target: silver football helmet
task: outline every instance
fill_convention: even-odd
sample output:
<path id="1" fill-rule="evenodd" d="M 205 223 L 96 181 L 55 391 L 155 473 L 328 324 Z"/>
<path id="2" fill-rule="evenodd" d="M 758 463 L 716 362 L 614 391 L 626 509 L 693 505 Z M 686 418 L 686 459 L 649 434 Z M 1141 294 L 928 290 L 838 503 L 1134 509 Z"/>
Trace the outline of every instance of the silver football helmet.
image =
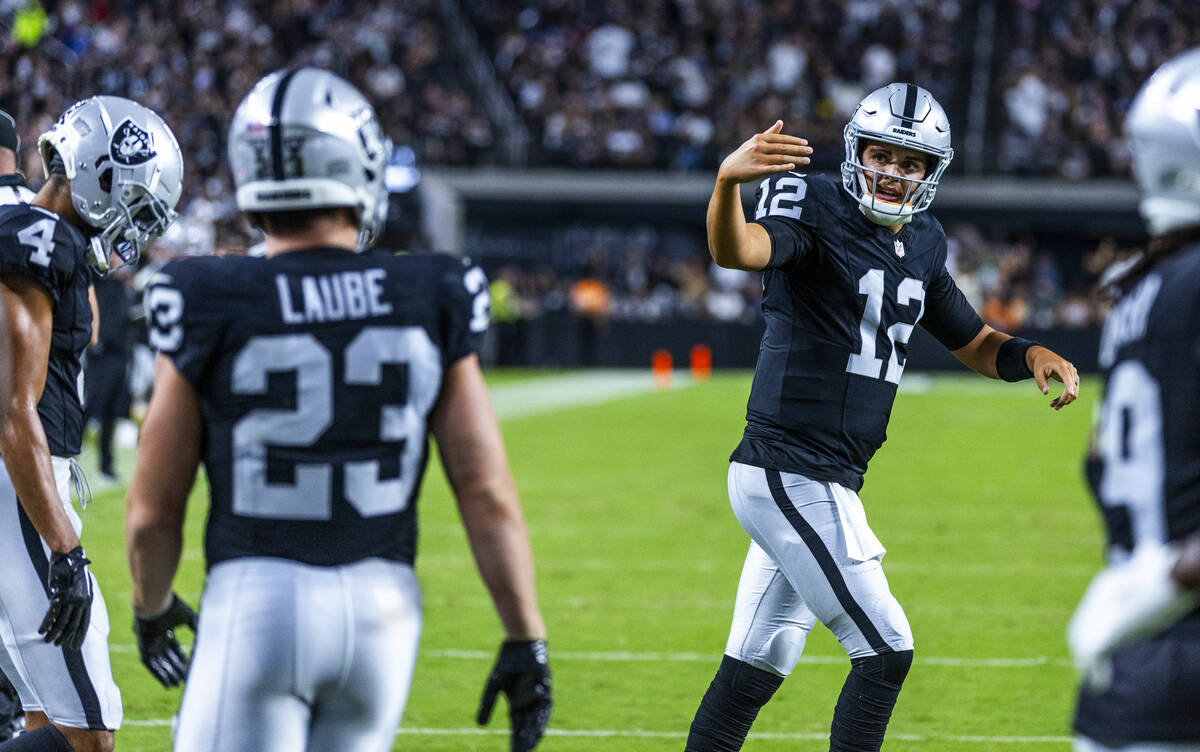
<path id="1" fill-rule="evenodd" d="M 1163 64 L 1145 83 L 1133 101 L 1126 119 L 1126 128 L 1132 154 L 1133 171 L 1141 193 L 1140 210 L 1151 236 L 1158 236 L 1186 227 L 1200 224 L 1200 47 L 1196 47 Z"/>
<path id="2" fill-rule="evenodd" d="M 373 107 L 355 87 L 329 71 L 308 67 L 271 73 L 259 81 L 240 103 L 232 121 L 228 141 L 229 159 L 234 178 L 238 208 L 247 212 L 275 212 L 342 206 L 354 208 L 359 226 L 359 248 L 369 246 L 382 228 L 387 216 L 388 198 L 384 175 L 392 146 L 383 133 Z"/>
<path id="3" fill-rule="evenodd" d="M 914 214 L 926 210 L 934 198 L 939 180 L 953 157 L 950 128 L 945 111 L 926 89 L 913 84 L 893 83 L 869 93 L 860 103 L 844 130 L 845 160 L 841 166 L 843 187 L 859 204 L 864 214 L 878 224 L 891 226 L 909 222 Z M 904 194 L 898 204 L 876 198 L 873 186 L 880 172 L 865 166 L 861 158 L 865 147 L 864 140 L 881 142 L 920 151 L 931 156 L 924 180 L 910 179 L 890 175 L 906 185 Z"/>
<path id="4" fill-rule="evenodd" d="M 88 234 L 93 264 L 103 271 L 108 270 L 110 254 L 115 253 L 126 263 L 133 263 L 141 251 L 168 228 L 176 217 L 175 207 L 182 193 L 183 157 L 174 134 L 157 113 L 131 100 L 114 96 L 97 96 L 80 101 L 67 110 L 49 131 L 39 136 L 38 147 L 47 177 L 54 154 L 61 156 L 70 185 L 74 208 L 81 220 L 98 232 Z"/>

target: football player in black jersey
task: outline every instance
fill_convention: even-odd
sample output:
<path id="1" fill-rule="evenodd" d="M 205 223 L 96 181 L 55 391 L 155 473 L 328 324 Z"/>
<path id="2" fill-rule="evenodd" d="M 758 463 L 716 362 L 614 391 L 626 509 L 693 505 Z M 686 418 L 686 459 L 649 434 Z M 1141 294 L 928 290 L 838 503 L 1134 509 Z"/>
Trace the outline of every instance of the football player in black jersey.
<path id="1" fill-rule="evenodd" d="M 13 118 L 0 109 L 0 204 L 27 203 L 33 199 L 33 193 L 25 185 L 24 177 L 17 171 L 19 139 Z M 0 742 L 7 740 L 24 728 L 24 719 L 16 690 L 0 669 Z M 0 305 L 0 426 L 6 419 L 11 400 L 11 337 L 4 314 L 4 307 Z"/>
<path id="2" fill-rule="evenodd" d="M 830 752 L 878 750 L 914 653 L 912 635 L 904 612 L 890 591 L 880 563 L 885 550 L 868 525 L 858 493 L 869 460 L 882 443 L 913 328 L 920 323 L 969 367 L 985 376 L 1013 381 L 1033 377 L 1044 394 L 1050 377 L 1066 385 L 1050 404 L 1057 410 L 1076 399 L 1079 379 L 1071 363 L 1035 343 L 995 331 L 980 320 L 946 271 L 946 237 L 939 223 L 926 212 L 951 157 L 950 128 L 943 109 L 926 90 L 911 84 L 890 84 L 866 96 L 845 129 L 846 152 L 840 181 L 796 171 L 812 153 L 804 139 L 783 134 L 781 122 L 748 140 L 722 163 L 708 210 L 709 249 L 721 266 L 763 271 L 765 330 L 749 399 L 745 435 L 731 456 L 728 490 L 735 514 L 752 539 L 741 577 L 726 653 L 692 723 L 687 751 L 739 750 L 755 717 L 799 659 L 808 633 L 818 620 L 832 631 L 851 658 L 851 669 L 836 706 L 830 734 Z M 754 222 L 746 223 L 739 195 L 739 183 L 760 180 Z"/>
<path id="3" fill-rule="evenodd" d="M 6 752 L 110 750 L 122 717 L 121 696 L 112 678 L 107 647 L 109 626 L 105 605 L 80 542 L 81 520 L 70 503 L 68 487 L 78 481 L 71 458 L 80 452 L 84 417 L 80 397 L 80 358 L 94 331 L 88 292 L 95 272 L 135 259 L 140 250 L 171 223 L 182 186 L 182 156 L 173 134 L 157 114 L 125 98 L 101 96 L 81 101 L 68 110 L 38 144 L 48 179 L 30 204 L 0 206 L 0 286 L 12 336 L 14 392 L 8 422 L 0 433 L 0 563 L 0 618 L 4 619 L 0 667 L 16 686 L 26 715 L 27 733 L 0 746 Z"/>
<path id="4" fill-rule="evenodd" d="M 1200 46 L 1164 64 L 1147 82 L 1132 103 L 1126 124 L 1135 175 L 1141 194 L 1140 209 L 1151 237 L 1146 253 L 1112 283 L 1119 295 L 1102 329 L 1100 361 L 1106 385 L 1087 460 L 1087 477 L 1106 526 L 1108 564 L 1091 585 L 1068 630 L 1072 652 L 1084 676 L 1074 721 L 1078 752 L 1200 752 Z"/>
<path id="5" fill-rule="evenodd" d="M 189 258 L 167 264 L 147 294 L 150 341 L 158 350 L 156 377 L 128 500 L 127 537 L 139 646 L 146 666 L 167 686 L 187 679 L 175 740 L 176 752 L 335 750 L 354 752 L 390 750 L 408 696 L 421 622 L 420 595 L 414 570 L 417 496 L 433 433 L 476 560 L 506 633 L 477 715 L 485 724 L 499 692 L 508 695 L 513 751 L 532 750 L 544 732 L 552 704 L 544 625 L 535 598 L 532 552 L 497 422 L 475 353 L 488 321 L 488 292 L 483 271 L 447 256 L 363 252 L 387 216 L 384 174 L 390 149 L 370 104 L 354 87 L 326 70 L 303 68 L 267 75 L 242 101 L 230 127 L 229 152 L 239 206 L 266 234 L 264 257 Z M 199 615 L 199 637 L 190 669 L 172 630 L 194 617 L 170 589 L 180 555 L 185 504 L 200 460 L 206 469 L 212 501 L 204 540 L 208 572 Z"/>

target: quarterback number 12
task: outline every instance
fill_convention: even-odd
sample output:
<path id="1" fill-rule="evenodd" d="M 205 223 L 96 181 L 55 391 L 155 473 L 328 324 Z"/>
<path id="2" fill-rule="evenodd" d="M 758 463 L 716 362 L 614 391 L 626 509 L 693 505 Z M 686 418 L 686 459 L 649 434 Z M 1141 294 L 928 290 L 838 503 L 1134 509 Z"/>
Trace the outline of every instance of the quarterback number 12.
<path id="1" fill-rule="evenodd" d="M 867 298 L 859 328 L 862 345 L 859 352 L 849 355 L 846 372 L 875 379 L 880 377 L 883 361 L 876 356 L 876 339 L 881 322 L 885 290 L 884 273 L 883 269 L 871 269 L 860 278 L 858 292 Z M 899 361 L 896 348 L 897 344 L 907 344 L 916 321 L 923 315 L 925 292 L 920 280 L 906 277 L 899 284 L 896 291 L 897 303 L 902 307 L 919 300 L 921 307 L 914 323 L 895 322 L 885 330 L 891 344 L 887 370 L 883 380 L 898 385 L 905 365 Z"/>

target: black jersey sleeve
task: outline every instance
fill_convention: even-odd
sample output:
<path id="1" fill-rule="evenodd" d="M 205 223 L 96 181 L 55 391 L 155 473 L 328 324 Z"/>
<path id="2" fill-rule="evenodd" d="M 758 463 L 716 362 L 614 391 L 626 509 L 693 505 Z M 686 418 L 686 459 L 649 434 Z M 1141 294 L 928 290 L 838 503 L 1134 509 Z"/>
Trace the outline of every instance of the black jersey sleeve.
<path id="1" fill-rule="evenodd" d="M 194 386 L 198 386 L 220 341 L 221 325 L 220 306 L 204 291 L 205 271 L 202 262 L 210 259 L 182 259 L 169 263 L 155 276 L 147 290 L 144 301 L 150 347 L 168 356 L 183 376 Z"/>
<path id="2" fill-rule="evenodd" d="M 921 325 L 947 348 L 952 351 L 967 345 L 983 329 L 983 321 L 967 300 L 943 264 L 935 273 L 927 295 L 925 314 L 920 321 Z"/>
<path id="3" fill-rule="evenodd" d="M 84 257 L 82 247 L 83 239 L 79 232 L 55 215 L 25 206 L 14 206 L 7 212 L 0 231 L 0 274 L 22 276 L 33 281 L 46 290 L 56 306 Z"/>
<path id="4" fill-rule="evenodd" d="M 793 172 L 785 172 L 763 180 L 759 185 L 756 196 L 754 221 L 766 230 L 771 241 L 771 257 L 766 268 L 785 268 L 793 266 L 811 251 L 815 244 L 815 236 L 822 208 L 816 198 L 817 181 L 809 181 L 804 175 Z"/>
<path id="5" fill-rule="evenodd" d="M 489 282 L 483 270 L 466 259 L 460 261 L 448 258 L 439 271 L 442 309 L 443 340 L 445 344 L 444 357 L 448 365 L 479 350 L 490 320 L 490 299 Z"/>

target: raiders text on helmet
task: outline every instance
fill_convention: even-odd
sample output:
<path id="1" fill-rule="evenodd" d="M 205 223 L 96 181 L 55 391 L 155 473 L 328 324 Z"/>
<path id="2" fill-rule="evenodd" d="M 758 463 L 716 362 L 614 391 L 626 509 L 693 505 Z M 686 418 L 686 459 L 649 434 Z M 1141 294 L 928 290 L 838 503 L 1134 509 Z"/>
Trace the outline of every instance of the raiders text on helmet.
<path id="1" fill-rule="evenodd" d="M 1200 47 L 1196 47 L 1163 64 L 1143 86 L 1131 105 L 1126 121 L 1126 128 L 1132 154 L 1134 174 L 1141 193 L 1140 210 L 1151 235 L 1158 236 L 1180 229 L 1200 224 Z"/>
<path id="2" fill-rule="evenodd" d="M 259 81 L 239 105 L 230 128 L 228 149 L 239 209 L 249 212 L 276 212 L 343 206 L 353 208 L 358 216 L 361 247 L 369 244 L 382 228 L 387 215 L 387 191 L 383 179 L 392 144 L 384 136 L 372 106 L 356 88 L 333 73 L 315 68 L 273 72 Z"/>
<path id="3" fill-rule="evenodd" d="M 99 232 L 89 233 L 93 264 L 106 271 L 110 253 L 116 253 L 127 263 L 133 262 L 150 241 L 164 233 L 176 216 L 174 209 L 182 193 L 183 157 L 173 133 L 158 114 L 134 101 L 114 96 L 96 96 L 79 102 L 68 109 L 51 129 L 39 137 L 38 148 L 47 174 L 55 152 L 62 158 L 70 184 L 74 209 L 81 219 Z"/>
<path id="4" fill-rule="evenodd" d="M 890 226 L 909 222 L 913 214 L 926 210 L 934 198 L 938 182 L 953 156 L 949 123 L 944 110 L 926 89 L 912 84 L 892 83 L 867 95 L 861 102 L 844 130 L 845 158 L 841 168 L 844 189 L 858 201 L 864 214 L 878 224 Z M 897 203 L 877 199 L 872 188 L 879 172 L 862 165 L 862 153 L 865 147 L 864 141 L 875 141 L 920 151 L 930 156 L 925 178 L 920 180 L 895 177 L 907 186 L 901 201 Z"/>

